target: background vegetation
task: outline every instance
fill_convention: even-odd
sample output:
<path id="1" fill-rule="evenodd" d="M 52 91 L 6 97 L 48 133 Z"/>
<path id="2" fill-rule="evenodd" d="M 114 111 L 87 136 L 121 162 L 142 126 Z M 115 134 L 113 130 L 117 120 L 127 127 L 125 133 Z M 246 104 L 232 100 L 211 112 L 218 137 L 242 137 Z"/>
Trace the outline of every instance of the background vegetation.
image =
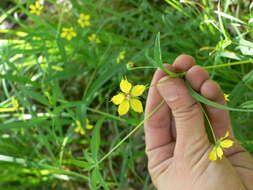
<path id="1" fill-rule="evenodd" d="M 151 66 L 150 60 L 154 47 L 154 40 L 157 33 L 161 32 L 161 45 L 164 61 L 172 63 L 176 56 L 183 53 L 189 54 L 195 57 L 200 66 L 216 65 L 237 62 L 238 65 L 209 70 L 210 76 L 220 84 L 225 92 L 230 95 L 229 105 L 233 107 L 253 108 L 253 74 L 251 61 L 253 53 L 253 30 L 252 4 L 247 0 L 225 0 L 220 2 L 209 0 L 190 1 L 182 0 L 147 1 L 143 0 L 51 0 L 41 1 L 43 8 L 40 15 L 33 14 L 29 7 L 36 1 L 28 0 L 6 1 L 0 2 L 0 171 L 0 187 L 6 190 L 55 189 L 63 190 L 92 189 L 146 189 L 153 189 L 147 172 L 143 129 L 139 130 L 125 142 L 95 169 L 90 167 L 109 151 L 143 119 L 142 115 L 131 111 L 127 116 L 119 117 L 117 113 L 117 107 L 110 102 L 112 96 L 119 92 L 119 82 L 125 75 L 132 84 L 149 84 L 154 69 L 129 70 L 128 62 L 134 62 L 134 67 Z M 236 136 L 243 146 L 253 153 L 253 113 L 231 112 L 233 128 Z M 82 28 L 78 23 L 80 13 L 90 15 L 90 25 Z M 62 37 L 63 28 L 73 27 L 76 36 L 69 40 Z M 95 33 L 100 43 L 93 42 L 88 38 Z M 86 119 L 94 126 L 92 130 L 87 129 Z M 145 102 L 145 95 L 141 100 Z"/>

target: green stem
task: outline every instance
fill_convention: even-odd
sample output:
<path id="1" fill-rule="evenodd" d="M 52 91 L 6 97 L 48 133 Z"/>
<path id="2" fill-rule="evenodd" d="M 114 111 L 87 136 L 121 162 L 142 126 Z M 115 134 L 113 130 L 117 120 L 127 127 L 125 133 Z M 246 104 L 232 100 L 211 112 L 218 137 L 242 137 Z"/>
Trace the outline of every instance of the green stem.
<path id="1" fill-rule="evenodd" d="M 204 103 L 201 103 L 200 106 L 205 118 L 205 120 L 207 124 L 205 126 L 208 137 L 210 142 L 214 144 L 216 144 L 217 140 L 215 135 L 210 121 L 208 116 L 207 111 L 203 104 Z"/>
<path id="2" fill-rule="evenodd" d="M 162 105 L 165 101 L 163 99 L 147 116 L 147 117 L 142 120 L 132 131 L 128 134 L 116 145 L 101 159 L 96 163 L 96 167 L 98 165 L 110 156 L 121 144 L 125 141 L 134 133 L 144 124 L 144 122 L 150 118 Z"/>
<path id="3" fill-rule="evenodd" d="M 253 59 L 251 59 L 249 60 L 239 61 L 235 62 L 222 64 L 218 65 L 204 66 L 203 68 L 207 69 L 206 70 L 219 68 L 232 66 L 237 65 L 252 63 L 253 63 Z M 146 69 L 155 69 L 158 67 L 148 66 L 142 66 L 138 67 L 134 67 L 128 69 L 130 70 Z M 181 72 L 183 73 L 179 73 L 180 77 L 184 76 L 185 74 L 185 72 Z M 176 74 L 175 72 L 174 74 Z"/>
<path id="4" fill-rule="evenodd" d="M 89 108 L 86 109 L 92 112 L 97 113 L 99 114 L 107 117 L 110 118 L 123 122 L 127 122 L 128 121 L 124 119 L 113 115 L 105 112 L 102 112 L 102 111 L 87 107 Z"/>
<path id="5" fill-rule="evenodd" d="M 129 67 L 128 70 L 132 70 L 145 69 L 155 69 L 158 67 L 150 66 L 142 66 L 138 67 Z"/>
<path id="6" fill-rule="evenodd" d="M 249 59 L 251 60 L 240 61 L 229 63 L 217 65 L 207 66 L 203 67 L 208 70 L 209 69 L 213 69 L 218 68 L 231 66 L 235 65 L 239 65 L 243 64 L 252 63 L 253 61 L 253 59 Z"/>

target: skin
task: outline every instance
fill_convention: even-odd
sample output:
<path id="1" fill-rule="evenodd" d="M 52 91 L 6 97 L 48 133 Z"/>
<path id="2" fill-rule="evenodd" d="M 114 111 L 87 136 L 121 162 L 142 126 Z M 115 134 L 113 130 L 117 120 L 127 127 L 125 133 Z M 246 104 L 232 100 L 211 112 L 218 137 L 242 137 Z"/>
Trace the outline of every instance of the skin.
<path id="1" fill-rule="evenodd" d="M 249 153 L 236 142 L 233 147 L 226 149 L 222 160 L 213 161 L 209 161 L 208 156 L 212 148 L 205 131 L 203 114 L 199 103 L 194 100 L 189 94 L 183 79 L 175 78 L 170 78 L 162 70 L 158 69 L 154 74 L 151 86 L 149 90 L 145 111 L 146 117 L 163 99 L 165 102 L 157 112 L 153 114 L 151 118 L 145 122 L 145 133 L 146 151 L 148 158 L 148 167 L 153 183 L 158 190 L 223 190 L 253 190 L 253 159 Z M 194 90 L 198 91 L 201 95 L 217 103 L 225 105 L 224 95 L 219 85 L 209 78 L 208 72 L 199 66 L 196 66 L 193 57 L 186 55 L 181 55 L 174 61 L 173 65 L 165 65 L 170 71 L 186 71 L 186 80 L 188 80 Z M 229 139 L 236 141 L 231 128 L 229 113 L 225 110 L 220 109 L 209 106 L 205 106 L 215 134 L 218 139 L 225 135 L 226 131 L 230 131 Z"/>

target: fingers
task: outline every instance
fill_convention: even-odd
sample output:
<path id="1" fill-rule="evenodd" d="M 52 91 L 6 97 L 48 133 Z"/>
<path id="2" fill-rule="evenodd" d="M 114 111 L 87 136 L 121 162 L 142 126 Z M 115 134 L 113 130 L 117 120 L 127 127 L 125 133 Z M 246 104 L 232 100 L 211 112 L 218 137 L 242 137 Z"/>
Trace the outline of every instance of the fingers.
<path id="1" fill-rule="evenodd" d="M 172 156 L 173 152 L 173 147 L 169 145 L 172 141 L 171 130 L 171 122 L 170 111 L 169 107 L 164 103 L 150 118 L 145 121 L 144 126 L 145 133 L 146 151 L 148 156 L 149 162 L 149 169 L 157 165 L 166 159 Z M 158 91 L 156 85 L 160 79 L 166 75 L 162 70 L 158 69 L 155 73 L 148 93 L 148 97 L 145 110 L 145 118 L 147 118 L 149 114 L 153 111 L 155 107 L 159 105 L 163 100 Z M 166 66 L 169 70 L 173 70 L 172 66 Z"/>
<path id="2" fill-rule="evenodd" d="M 184 153 L 188 151 L 190 147 L 202 144 L 203 140 L 206 142 L 207 138 L 204 125 L 204 121 L 201 109 L 196 101 L 191 97 L 185 84 L 183 80 L 179 78 L 170 78 L 166 76 L 162 78 L 161 82 L 157 85 L 159 92 L 166 102 L 170 108 L 175 119 L 176 130 L 177 136 L 176 145 L 176 149 L 180 150 L 181 154 L 183 151 Z"/>
<path id="3" fill-rule="evenodd" d="M 189 82 L 194 90 L 198 91 L 201 95 L 210 100 L 218 104 L 225 105 L 226 105 L 226 102 L 224 98 L 224 94 L 222 90 L 218 84 L 212 80 L 209 79 L 209 76 L 207 71 L 201 67 L 196 65 L 194 67 L 193 64 L 185 64 L 181 61 L 176 64 L 174 62 L 173 66 L 176 67 L 175 66 L 182 71 L 187 71 L 186 74 L 186 78 Z M 234 136 L 232 132 L 230 121 L 229 112 L 225 110 L 213 107 L 214 106 L 205 105 L 209 119 L 212 125 L 215 134 L 218 139 L 224 136 L 226 132 L 226 131 L 230 131 L 230 138 L 234 140 Z M 235 154 L 235 153 L 243 151 L 242 147 L 236 144 L 236 145 L 225 151 L 225 155 L 229 157 L 231 155 Z"/>
<path id="4" fill-rule="evenodd" d="M 224 98 L 224 94 L 218 84 L 211 80 L 209 78 L 208 72 L 199 66 L 194 66 L 188 70 L 186 74 L 186 78 L 189 82 L 194 90 L 198 91 L 201 95 L 210 100 L 216 102 L 214 103 L 225 105 L 226 103 Z M 228 111 L 221 109 L 216 108 L 212 106 L 206 105 L 205 105 L 207 112 L 208 115 L 216 136 L 218 138 L 223 137 L 227 130 L 228 130 L 232 133 L 230 126 L 229 114 Z"/>
<path id="5" fill-rule="evenodd" d="M 188 55 L 183 54 L 179 56 L 175 59 L 175 60 L 173 64 L 173 67 L 177 70 L 182 71 L 186 71 L 190 69 L 191 67 L 195 65 L 195 62 L 194 58 Z"/>
<path id="6" fill-rule="evenodd" d="M 229 113 L 226 110 L 213 107 L 214 106 L 205 105 L 210 120 L 215 134 L 217 138 L 220 138 L 225 135 L 226 131 L 229 130 L 231 135 L 232 135 L 232 131 L 230 125 Z M 201 87 L 200 91 L 201 95 L 205 97 L 218 104 L 225 105 L 226 105 L 226 102 L 224 98 L 224 94 L 222 90 L 219 85 L 215 82 L 211 80 L 206 80 Z"/>
<path id="7" fill-rule="evenodd" d="M 187 152 L 190 147 L 195 146 L 203 147 L 203 143 L 209 146 L 208 140 L 206 134 L 204 125 L 204 121 L 200 106 L 190 95 L 186 86 L 183 80 L 179 78 L 170 78 L 166 76 L 161 79 L 157 86 L 160 94 L 164 99 L 170 108 L 175 119 L 176 130 L 177 134 L 176 148 L 175 153 L 177 149 L 185 153 L 184 150 Z M 172 66 L 175 68 L 183 71 L 189 69 L 194 65 L 194 61 L 192 57 L 186 55 L 182 55 L 177 58 Z"/>

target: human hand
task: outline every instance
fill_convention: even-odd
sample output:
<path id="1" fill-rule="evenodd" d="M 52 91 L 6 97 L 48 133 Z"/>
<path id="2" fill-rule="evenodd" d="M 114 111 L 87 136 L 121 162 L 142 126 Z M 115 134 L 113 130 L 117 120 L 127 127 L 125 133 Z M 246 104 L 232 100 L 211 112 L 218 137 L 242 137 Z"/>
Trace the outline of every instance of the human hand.
<path id="1" fill-rule="evenodd" d="M 209 141 L 205 131 L 204 118 L 199 103 L 194 100 L 189 94 L 183 79 L 177 78 L 169 78 L 162 70 L 158 69 L 155 73 L 149 90 L 145 113 L 146 117 L 163 99 L 166 102 L 149 119 L 145 121 L 145 131 L 146 151 L 148 158 L 148 168 L 154 185 L 160 190 L 253 190 L 253 159 L 250 154 L 246 151 L 237 143 L 232 147 L 225 151 L 222 160 L 214 161 L 209 161 L 208 156 L 213 146 Z M 165 65 L 167 69 L 174 71 L 186 71 L 186 78 L 194 90 L 198 91 L 201 95 L 219 104 L 225 105 L 224 95 L 219 85 L 209 78 L 208 72 L 199 66 L 196 66 L 193 57 L 186 55 L 180 55 L 172 65 Z M 229 139 L 235 140 L 231 127 L 229 115 L 227 111 L 206 105 L 205 106 L 215 134 L 218 139 L 225 135 L 226 131 L 230 132 Z"/>

